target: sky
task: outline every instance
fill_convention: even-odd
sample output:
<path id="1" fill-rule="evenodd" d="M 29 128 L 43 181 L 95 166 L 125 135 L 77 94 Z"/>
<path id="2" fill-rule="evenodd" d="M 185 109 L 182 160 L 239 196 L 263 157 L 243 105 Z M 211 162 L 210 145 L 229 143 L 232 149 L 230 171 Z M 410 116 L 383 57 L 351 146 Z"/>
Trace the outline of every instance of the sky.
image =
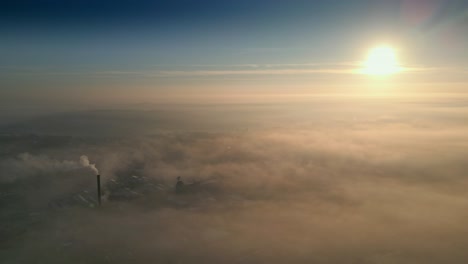
<path id="1" fill-rule="evenodd" d="M 413 264 L 468 263 L 468 191 L 468 120 L 468 0 L 405 0 L 333 0 L 323 1 L 279 0 L 195 1 L 183 0 L 161 1 L 46 1 L 19 0 L 0 3 L 0 263 L 152 263 L 234 263 Z M 96 173 L 101 174 L 102 206 L 97 206 Z M 179 176 L 187 188 L 177 194 L 174 188 Z"/>
<path id="2" fill-rule="evenodd" d="M 468 15 L 468 2 L 463 0 L 433 1 L 402 0 L 398 1 L 359 0 L 355 1 L 162 1 L 120 1 L 9 1 L 2 4 L 0 16 L 0 32 L 3 36 L 0 48 L 1 93 L 3 104 L 50 106 L 64 104 L 99 105 L 171 101 L 210 102 L 214 101 L 237 102 L 254 98 L 275 97 L 286 98 L 292 95 L 341 93 L 346 94 L 361 94 L 385 91 L 391 93 L 426 93 L 437 92 L 464 93 L 466 84 L 468 34 L 466 30 Z M 377 80 L 356 73 L 370 49 L 381 44 L 388 44 L 396 50 L 399 63 L 407 70 L 383 80 Z"/>

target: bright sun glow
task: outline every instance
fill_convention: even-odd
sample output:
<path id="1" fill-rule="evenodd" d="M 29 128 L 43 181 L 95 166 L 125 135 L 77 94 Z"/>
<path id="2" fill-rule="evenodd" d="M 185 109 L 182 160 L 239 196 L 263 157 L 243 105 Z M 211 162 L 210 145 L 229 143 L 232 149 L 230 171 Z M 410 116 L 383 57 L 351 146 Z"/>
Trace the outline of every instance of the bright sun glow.
<path id="1" fill-rule="evenodd" d="M 397 61 L 396 56 L 394 49 L 388 46 L 381 46 L 374 48 L 369 52 L 368 57 L 365 63 L 362 71 L 364 74 L 381 76 L 385 75 L 389 75 L 399 72 L 400 68 Z"/>

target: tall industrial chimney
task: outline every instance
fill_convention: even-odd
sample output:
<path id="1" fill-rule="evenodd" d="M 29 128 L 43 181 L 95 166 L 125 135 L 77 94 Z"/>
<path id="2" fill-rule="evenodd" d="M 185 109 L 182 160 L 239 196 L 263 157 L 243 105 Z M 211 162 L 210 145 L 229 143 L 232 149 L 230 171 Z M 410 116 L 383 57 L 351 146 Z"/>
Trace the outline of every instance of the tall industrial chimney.
<path id="1" fill-rule="evenodd" d="M 101 189 L 100 180 L 100 176 L 99 174 L 95 177 L 97 177 L 97 191 L 98 201 L 98 205 L 101 206 Z"/>

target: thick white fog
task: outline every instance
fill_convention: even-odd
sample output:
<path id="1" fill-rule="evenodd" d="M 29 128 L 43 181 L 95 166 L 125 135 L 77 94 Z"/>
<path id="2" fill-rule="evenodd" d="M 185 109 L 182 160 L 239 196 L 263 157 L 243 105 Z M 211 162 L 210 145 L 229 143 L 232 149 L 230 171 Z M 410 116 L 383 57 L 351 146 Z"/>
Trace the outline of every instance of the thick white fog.
<path id="1" fill-rule="evenodd" d="M 403 264 L 468 263 L 468 229 L 466 222 L 468 215 L 468 124 L 466 120 L 468 106 L 462 98 L 363 98 L 329 97 L 294 103 L 260 104 L 147 106 L 143 109 L 104 110 L 55 114 L 10 123 L 1 127 L 0 144 L 0 263 L 348 263 Z M 100 171 L 104 193 L 102 207 L 97 206 L 94 165 Z M 179 175 L 187 189 L 178 195 L 174 188 Z"/>

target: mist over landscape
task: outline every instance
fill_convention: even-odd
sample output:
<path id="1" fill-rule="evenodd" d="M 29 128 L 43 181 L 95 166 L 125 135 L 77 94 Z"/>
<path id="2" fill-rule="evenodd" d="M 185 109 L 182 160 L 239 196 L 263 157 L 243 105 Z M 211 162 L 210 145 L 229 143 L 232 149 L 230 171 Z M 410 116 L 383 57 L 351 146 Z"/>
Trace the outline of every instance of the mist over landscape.
<path id="1" fill-rule="evenodd" d="M 344 263 L 462 263 L 468 259 L 465 249 L 468 243 L 465 219 L 468 215 L 467 172 L 468 137 L 465 119 L 468 108 L 459 97 L 435 98 L 353 98 L 332 97 L 311 99 L 300 103 L 150 106 L 144 109 L 67 112 L 18 121 L 3 126 L 0 140 L 1 263 L 10 263 Z M 97 207 L 95 173 L 79 161 L 85 154 L 101 173 L 104 197 L 102 207 Z M 193 184 L 193 191 L 176 195 L 174 187 L 178 176 L 187 184 Z"/>
<path id="2" fill-rule="evenodd" d="M 0 3 L 0 236 L 0 264 L 140 264 L 467 264 L 468 256 L 468 0 L 112 0 L 7 0 Z"/>

